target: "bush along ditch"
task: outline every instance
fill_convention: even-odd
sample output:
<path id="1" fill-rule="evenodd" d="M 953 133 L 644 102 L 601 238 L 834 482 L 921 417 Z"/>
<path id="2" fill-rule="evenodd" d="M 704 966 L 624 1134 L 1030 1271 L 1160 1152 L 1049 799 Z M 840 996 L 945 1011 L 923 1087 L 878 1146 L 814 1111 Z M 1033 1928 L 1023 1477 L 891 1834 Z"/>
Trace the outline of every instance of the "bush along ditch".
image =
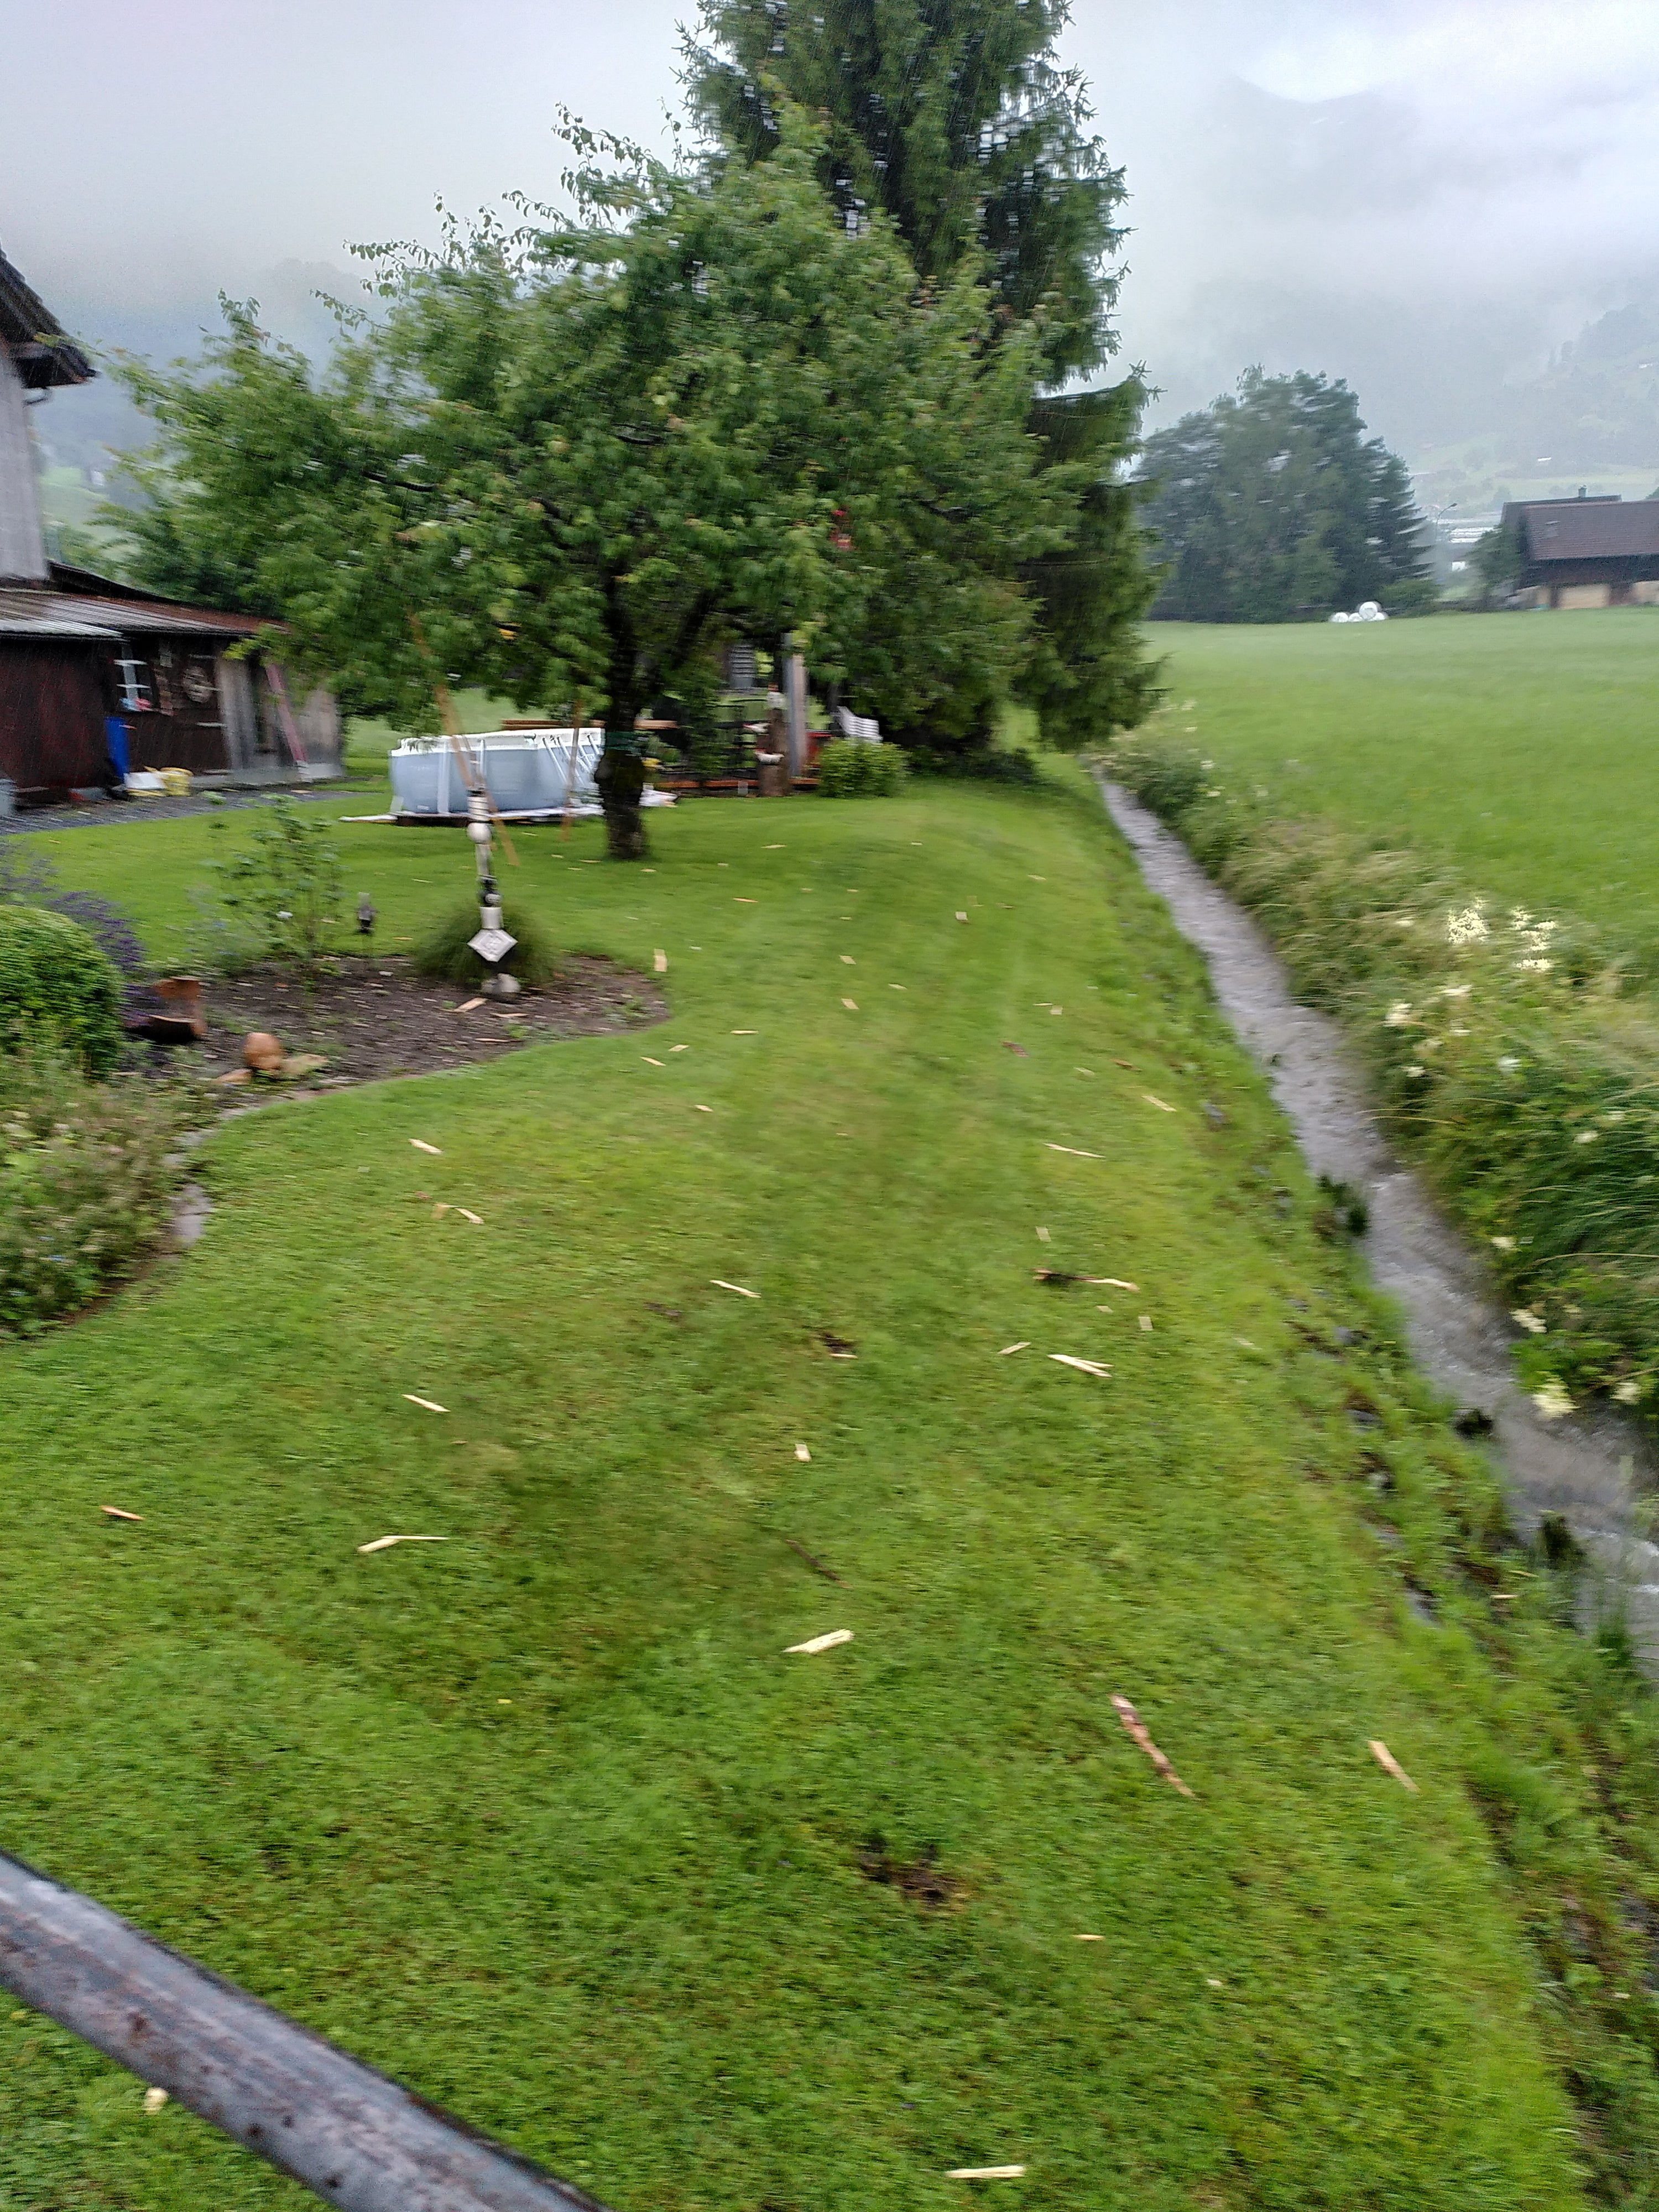
<path id="1" fill-rule="evenodd" d="M 1596 1392 L 1659 1419 L 1659 1011 L 1626 959 L 1584 925 L 1484 899 L 1444 864 L 1326 821 L 1275 818 L 1255 791 L 1227 788 L 1212 761 L 1165 727 L 1161 715 L 1115 741 L 1101 763 L 1181 837 L 1207 872 L 1257 918 L 1273 941 L 1303 1000 L 1340 1016 L 1363 1055 L 1389 1133 L 1424 1171 L 1444 1207 L 1483 1244 L 1521 1333 L 1516 1363 L 1541 1414 L 1557 1419 Z"/>

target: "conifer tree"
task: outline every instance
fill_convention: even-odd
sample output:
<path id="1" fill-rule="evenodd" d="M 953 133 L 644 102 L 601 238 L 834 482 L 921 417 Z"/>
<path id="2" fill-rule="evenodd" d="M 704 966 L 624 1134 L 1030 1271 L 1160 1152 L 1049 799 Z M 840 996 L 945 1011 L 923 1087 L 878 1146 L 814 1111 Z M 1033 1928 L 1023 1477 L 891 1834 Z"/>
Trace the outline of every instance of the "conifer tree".
<path id="1" fill-rule="evenodd" d="M 1124 180 L 1096 135 L 1082 76 L 1059 65 L 1054 41 L 1070 17 L 1063 0 L 704 0 L 702 42 L 688 42 L 685 77 L 694 107 L 729 158 L 761 161 L 777 146 L 786 96 L 820 117 L 825 131 L 818 176 L 847 225 L 855 228 L 878 206 L 894 219 L 923 279 L 941 280 L 972 259 L 993 295 L 1001 328 L 1036 327 L 1042 369 L 1028 426 L 1050 463 L 1083 471 L 1064 549 L 1028 566 L 1024 579 L 1040 611 L 1021 696 L 1037 708 L 1048 742 L 1075 746 L 1140 715 L 1150 684 L 1137 627 L 1150 596 L 1134 490 L 1121 480 L 1136 439 L 1146 388 L 1136 374 L 1106 390 L 1061 396 L 1066 379 L 1098 371 L 1111 354 Z M 980 737 L 992 702 L 981 702 Z"/>

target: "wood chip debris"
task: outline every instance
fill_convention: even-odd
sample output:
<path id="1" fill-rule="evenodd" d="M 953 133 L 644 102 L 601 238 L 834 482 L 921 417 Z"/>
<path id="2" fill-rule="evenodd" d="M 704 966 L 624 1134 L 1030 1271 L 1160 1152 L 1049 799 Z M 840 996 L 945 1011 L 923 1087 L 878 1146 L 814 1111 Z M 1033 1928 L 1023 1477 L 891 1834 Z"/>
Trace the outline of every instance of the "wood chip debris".
<path id="1" fill-rule="evenodd" d="M 1100 1156 L 1092 1152 L 1045 1140 L 1046 1148 L 1062 1153 L 1090 1159 L 1097 1159 Z"/>
<path id="2" fill-rule="evenodd" d="M 1074 1940 L 1087 1942 L 1098 1942 L 1103 1941 L 1103 1937 L 1097 1934 L 1085 1933 L 1079 1933 L 1074 1936 Z"/>
<path id="3" fill-rule="evenodd" d="M 403 1395 L 406 1400 L 435 1413 L 447 1413 L 447 1409 L 438 1404 L 414 1394 L 404 1393 Z"/>
<path id="4" fill-rule="evenodd" d="M 854 1632 L 848 1629 L 838 1629 L 810 1639 L 796 1645 L 786 1648 L 786 1655 L 814 1655 L 841 1645 L 854 1640 Z"/>
<path id="5" fill-rule="evenodd" d="M 734 899 L 734 902 L 744 903 L 754 903 L 757 902 L 753 897 L 747 897 L 738 896 Z"/>
<path id="6" fill-rule="evenodd" d="M 1139 1316 L 1139 1325 L 1141 1330 L 1146 1332 L 1151 1332 L 1153 1325 L 1150 1316 L 1144 1314 Z"/>
<path id="7" fill-rule="evenodd" d="M 712 1109 L 705 1104 L 695 1103 L 694 1109 L 706 1114 L 712 1113 Z"/>
<path id="8" fill-rule="evenodd" d="M 1013 1041 L 1003 1040 L 1004 1048 L 1019 1057 L 1029 1057 L 1030 1055 L 1023 1046 Z"/>
<path id="9" fill-rule="evenodd" d="M 466 1207 L 458 1206 L 455 1209 L 463 1218 L 475 1225 L 483 1225 L 483 1218 Z"/>
<path id="10" fill-rule="evenodd" d="M 691 1049 L 688 1043 L 678 1043 L 669 1048 L 671 1054 Z"/>
<path id="11" fill-rule="evenodd" d="M 451 1209 L 450 1203 L 440 1201 L 433 1206 L 433 1218 L 439 1218 Z"/>
<path id="12" fill-rule="evenodd" d="M 842 955 L 838 957 L 843 964 L 857 964 L 854 956 Z"/>
<path id="13" fill-rule="evenodd" d="M 131 1522 L 142 1522 L 145 1516 L 108 1504 L 100 1506 L 100 1512 L 112 1519 Z"/>
<path id="14" fill-rule="evenodd" d="M 668 962 L 665 951 L 659 949 L 653 951 L 653 970 L 659 975 L 668 971 Z"/>
<path id="15" fill-rule="evenodd" d="M 1038 1240 L 1046 1243 L 1051 1241 L 1049 1230 L 1043 1226 L 1038 1226 L 1036 1231 L 1036 1235 Z"/>
<path id="16" fill-rule="evenodd" d="M 642 1057 L 646 1063 L 659 1068 L 665 1066 L 665 1062 L 650 1055 L 643 1055 Z"/>
<path id="17" fill-rule="evenodd" d="M 386 1535 L 358 1546 L 356 1550 L 361 1554 L 372 1554 L 402 1543 L 432 1543 L 446 1541 L 447 1538 L 439 1535 L 393 1534 Z"/>
<path id="18" fill-rule="evenodd" d="M 751 1289 L 720 1279 L 709 1279 L 714 1286 L 724 1288 L 750 1299 L 757 1299 L 760 1294 Z"/>
<path id="19" fill-rule="evenodd" d="M 1123 1728 L 1146 1754 L 1165 1781 L 1179 1793 L 1189 1798 L 1194 1797 L 1194 1793 L 1176 1772 L 1168 1759 L 1153 1741 L 1133 1704 L 1125 1697 L 1114 1692 L 1111 1701 Z"/>
<path id="20" fill-rule="evenodd" d="M 793 1537 L 784 1534 L 783 1541 L 817 1572 L 834 1583 L 845 1587 L 843 1578 L 825 1563 Z"/>
<path id="21" fill-rule="evenodd" d="M 842 1000 L 844 1008 L 852 1011 L 858 1011 L 857 1002 L 850 998 L 843 997 Z"/>
<path id="22" fill-rule="evenodd" d="M 1103 1285 L 1119 1288 L 1130 1292 L 1139 1292 L 1139 1285 L 1120 1279 L 1101 1278 L 1091 1279 Z"/>
<path id="23" fill-rule="evenodd" d="M 1382 1741 L 1368 1739 L 1368 1747 L 1376 1762 L 1411 1794 L 1419 1794 L 1418 1786 L 1404 1771 Z"/>
<path id="24" fill-rule="evenodd" d="M 1172 1113 L 1177 1109 L 1153 1094 L 1143 1093 L 1143 1100 L 1159 1110 Z"/>
<path id="25" fill-rule="evenodd" d="M 143 2108 L 147 2115 L 155 2116 L 170 2102 L 169 2094 L 166 2089 L 156 2086 L 151 2086 L 145 2088 L 143 2100 Z"/>
<path id="26" fill-rule="evenodd" d="M 966 923 L 969 919 L 969 915 L 965 911 L 957 910 L 955 917 L 959 922 Z"/>
<path id="27" fill-rule="evenodd" d="M 811 1456 L 810 1449 L 804 1442 L 798 1442 L 794 1447 L 794 1455 L 797 1461 L 802 1462 L 810 1462 Z"/>
<path id="28" fill-rule="evenodd" d="M 751 1030 L 741 1029 L 733 1030 L 730 1033 L 734 1036 L 754 1036 L 759 1033 Z"/>
<path id="29" fill-rule="evenodd" d="M 474 997 L 459 1006 L 449 1010 L 453 1014 L 465 1014 L 475 1010 L 484 1004 L 483 999 L 478 997 Z"/>
<path id="30" fill-rule="evenodd" d="M 1049 1359 L 1089 1374 L 1099 1379 L 1109 1379 L 1112 1371 L 1110 1367 L 1100 1363 L 1065 1354 L 1049 1354 Z"/>
<path id="31" fill-rule="evenodd" d="M 1031 1340 L 1019 1340 L 1000 1349 L 999 1356 L 1008 1356 L 1027 1348 L 1031 1348 Z"/>
<path id="32" fill-rule="evenodd" d="M 412 1147 L 429 1155 L 439 1157 L 442 1157 L 441 1149 L 422 1139 L 412 1139 L 408 1140 Z"/>
<path id="33" fill-rule="evenodd" d="M 1004 2165 L 979 2167 L 968 2167 L 948 2170 L 945 2178 L 969 2180 L 1007 2179 L 1023 2178 L 1028 2169 L 1023 2165 Z"/>

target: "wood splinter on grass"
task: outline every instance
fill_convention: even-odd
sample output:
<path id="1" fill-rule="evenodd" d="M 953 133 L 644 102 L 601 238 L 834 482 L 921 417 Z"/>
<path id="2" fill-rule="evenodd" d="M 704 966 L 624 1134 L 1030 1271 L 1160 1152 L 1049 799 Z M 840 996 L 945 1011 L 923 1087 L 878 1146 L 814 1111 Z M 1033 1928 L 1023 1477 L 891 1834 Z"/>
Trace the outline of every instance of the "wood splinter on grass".
<path id="1" fill-rule="evenodd" d="M 1051 1360 L 1086 1373 L 1099 1379 L 1109 1379 L 1112 1371 L 1110 1367 L 1100 1363 L 1065 1354 L 1049 1354 Z"/>
<path id="2" fill-rule="evenodd" d="M 406 1400 L 435 1413 L 447 1413 L 448 1409 L 414 1394 L 404 1393 L 403 1395 Z"/>
<path id="3" fill-rule="evenodd" d="M 659 975 L 668 971 L 668 962 L 665 951 L 660 948 L 653 951 L 653 970 Z"/>
<path id="4" fill-rule="evenodd" d="M 805 1443 L 799 1442 L 794 1445 L 794 1454 L 797 1461 L 802 1462 L 810 1462 L 812 1455 Z"/>
<path id="5" fill-rule="evenodd" d="M 477 997 L 474 997 L 459 1006 L 449 1010 L 453 1014 L 464 1014 L 475 1010 L 484 1004 L 483 999 Z"/>
<path id="6" fill-rule="evenodd" d="M 439 1157 L 442 1157 L 441 1149 L 422 1139 L 412 1139 L 408 1141 L 413 1148 L 418 1149 L 429 1155 Z"/>
<path id="7" fill-rule="evenodd" d="M 394 1534 L 386 1535 L 358 1546 L 356 1550 L 361 1554 L 372 1554 L 397 1545 L 406 1542 L 422 1543 L 440 1542 L 448 1540 L 443 1536 L 420 1534 Z"/>
<path id="8" fill-rule="evenodd" d="M 112 1519 L 131 1522 L 142 1522 L 145 1516 L 107 1504 L 99 1507 L 101 1513 Z"/>
<path id="9" fill-rule="evenodd" d="M 991 2166 L 963 2168 L 948 2170 L 945 2178 L 969 2180 L 1016 2179 L 1024 2177 L 1027 2170 L 1024 2165 L 1006 2165 Z"/>
<path id="10" fill-rule="evenodd" d="M 437 1219 L 452 1209 L 449 1202 L 439 1202 L 433 1206 L 433 1218 Z"/>
<path id="11" fill-rule="evenodd" d="M 850 998 L 843 997 L 842 1000 L 844 1008 L 850 1011 L 858 1011 L 857 1002 Z"/>
<path id="12" fill-rule="evenodd" d="M 1145 1102 L 1163 1111 L 1172 1113 L 1178 1109 L 1152 1094 L 1146 1093 L 1142 1095 Z"/>
<path id="13" fill-rule="evenodd" d="M 1376 1762 L 1411 1794 L 1419 1794 L 1418 1786 L 1398 1763 L 1382 1741 L 1368 1739 L 1368 1747 Z"/>
<path id="14" fill-rule="evenodd" d="M 854 1640 L 854 1632 L 847 1629 L 838 1629 L 786 1649 L 786 1656 L 799 1655 L 815 1655 Z"/>
<path id="15" fill-rule="evenodd" d="M 719 1279 L 709 1279 L 714 1286 L 725 1288 L 750 1299 L 759 1298 L 759 1293 L 750 1289 Z"/>
<path id="16" fill-rule="evenodd" d="M 1195 1794 L 1176 1772 L 1168 1759 L 1153 1741 L 1133 1704 L 1126 1698 L 1114 1692 L 1110 1701 L 1119 1716 L 1122 1727 L 1146 1755 L 1161 1775 L 1178 1793 L 1193 1799 Z"/>
<path id="17" fill-rule="evenodd" d="M 999 1356 L 1007 1356 L 1031 1346 L 1031 1340 L 1021 1340 L 1001 1348 Z"/>
<path id="18" fill-rule="evenodd" d="M 465 1218 L 475 1225 L 483 1225 L 483 1218 L 465 1206 L 458 1206 L 454 1209 Z"/>
<path id="19" fill-rule="evenodd" d="M 650 1055 L 642 1055 L 642 1059 L 647 1063 L 660 1069 L 665 1066 L 665 1062 Z"/>
<path id="20" fill-rule="evenodd" d="M 1096 1159 L 1100 1157 L 1095 1153 L 1045 1140 L 1046 1148 L 1062 1153 L 1090 1159 Z"/>

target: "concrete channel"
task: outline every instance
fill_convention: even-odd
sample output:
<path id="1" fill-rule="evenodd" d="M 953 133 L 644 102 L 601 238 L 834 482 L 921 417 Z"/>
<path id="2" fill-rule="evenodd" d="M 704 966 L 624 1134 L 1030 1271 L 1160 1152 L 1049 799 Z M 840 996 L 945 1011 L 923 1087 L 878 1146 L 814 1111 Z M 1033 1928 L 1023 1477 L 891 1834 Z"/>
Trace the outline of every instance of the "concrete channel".
<path id="1" fill-rule="evenodd" d="M 1311 1170 L 1364 1193 L 1370 1216 L 1363 1248 L 1374 1281 L 1403 1309 L 1411 1349 L 1421 1369 L 1462 1408 L 1480 1408 L 1492 1422 L 1491 1442 L 1519 1530 L 1530 1535 L 1547 1516 L 1559 1516 L 1601 1573 L 1602 1598 L 1621 1604 L 1647 1672 L 1659 1678 L 1659 1549 L 1647 1534 L 1659 1469 L 1636 1421 L 1613 1408 L 1547 1420 L 1516 1381 L 1510 1348 L 1516 1332 L 1478 1254 L 1444 1221 L 1419 1178 L 1393 1155 L 1336 1021 L 1294 1000 L 1281 963 L 1256 925 L 1202 870 L 1178 839 L 1122 787 L 1101 779 L 1103 799 L 1150 887 L 1164 899 L 1178 929 L 1206 957 L 1218 1002 L 1251 1056 L 1262 1066 Z"/>

